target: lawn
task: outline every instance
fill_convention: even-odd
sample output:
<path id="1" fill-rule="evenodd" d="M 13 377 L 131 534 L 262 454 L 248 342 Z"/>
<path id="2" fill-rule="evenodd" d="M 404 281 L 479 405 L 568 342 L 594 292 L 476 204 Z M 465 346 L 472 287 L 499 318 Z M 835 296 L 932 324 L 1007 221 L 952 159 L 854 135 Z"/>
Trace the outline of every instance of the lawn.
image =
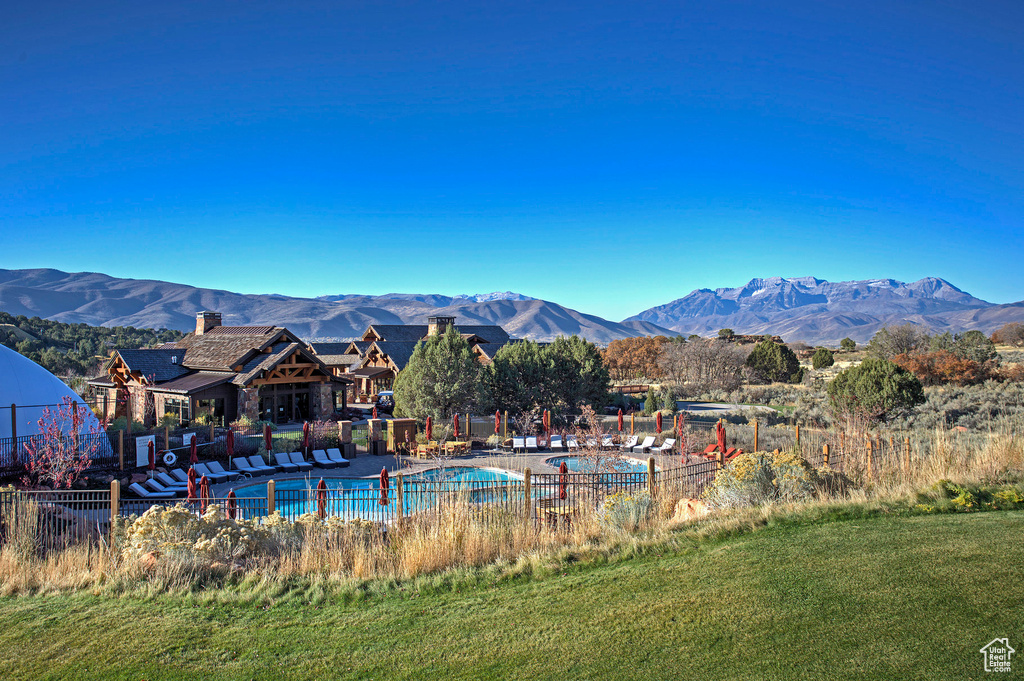
<path id="1" fill-rule="evenodd" d="M 19 597 L 0 600 L 0 654 L 7 679 L 24 678 L 377 678 L 669 679 L 674 678 L 924 679 L 984 677 L 979 648 L 998 635 L 1018 647 L 1024 643 L 1024 511 L 884 518 L 806 525 L 773 525 L 673 555 L 654 555 L 595 567 L 579 568 L 548 578 L 429 593 L 391 589 L 361 602 L 341 603 L 307 588 L 283 595 L 276 603 L 242 604 L 204 596 L 112 597 L 80 596 Z"/>

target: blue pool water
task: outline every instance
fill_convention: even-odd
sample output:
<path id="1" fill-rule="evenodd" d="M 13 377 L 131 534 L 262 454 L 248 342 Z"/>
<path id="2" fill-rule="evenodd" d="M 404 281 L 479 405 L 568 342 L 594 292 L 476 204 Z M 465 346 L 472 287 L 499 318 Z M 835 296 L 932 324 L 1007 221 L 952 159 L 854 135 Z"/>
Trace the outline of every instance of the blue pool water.
<path id="1" fill-rule="evenodd" d="M 442 495 L 457 493 L 457 498 L 471 503 L 494 503 L 511 502 L 512 498 L 521 493 L 521 487 L 515 484 L 522 481 L 522 475 L 499 469 L 466 467 L 432 469 L 417 473 L 403 475 L 403 510 L 407 515 L 436 506 Z M 380 504 L 379 478 L 323 478 L 328 489 L 325 512 L 329 515 L 347 518 L 360 518 L 386 521 L 394 518 L 397 511 L 397 494 L 395 478 L 391 475 L 387 504 Z M 275 480 L 275 507 L 284 516 L 293 519 L 303 513 L 317 513 L 316 490 L 320 477 Z M 242 514 L 248 518 L 265 513 L 265 502 L 254 506 L 253 501 L 267 498 L 267 482 L 262 482 L 235 488 Z"/>
<path id="2" fill-rule="evenodd" d="M 598 458 L 574 456 L 565 456 L 553 457 L 546 460 L 547 464 L 558 469 L 563 460 L 570 472 L 593 473 L 597 472 L 612 473 L 647 473 L 647 462 L 629 457 L 609 455 Z"/>

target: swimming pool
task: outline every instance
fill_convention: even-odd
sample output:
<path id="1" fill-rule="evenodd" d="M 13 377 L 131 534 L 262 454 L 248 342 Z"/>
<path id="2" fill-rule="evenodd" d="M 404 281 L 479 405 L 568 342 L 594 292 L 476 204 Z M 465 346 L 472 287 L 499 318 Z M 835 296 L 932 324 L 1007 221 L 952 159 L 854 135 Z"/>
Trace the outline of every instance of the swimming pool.
<path id="1" fill-rule="evenodd" d="M 445 497 L 471 503 L 510 503 L 522 494 L 522 475 L 501 469 L 468 467 L 452 467 L 431 469 L 413 474 L 403 474 L 403 512 L 407 515 L 434 507 Z M 386 504 L 380 504 L 379 478 L 323 478 L 327 488 L 324 501 L 326 515 L 349 519 L 358 518 L 388 521 L 398 514 L 396 478 L 391 474 Z M 318 509 L 316 488 L 320 477 L 296 478 L 275 481 L 275 509 L 285 517 L 293 519 L 305 513 L 316 513 Z M 240 500 L 267 498 L 267 482 L 262 482 L 235 488 L 235 494 Z M 250 503 L 239 503 L 244 517 L 264 515 L 256 506 Z"/>
<path id="2" fill-rule="evenodd" d="M 638 459 L 612 454 L 596 457 L 568 456 L 553 457 L 546 460 L 547 464 L 558 469 L 563 460 L 570 472 L 589 473 L 601 472 L 610 474 L 619 473 L 648 473 L 647 462 Z"/>

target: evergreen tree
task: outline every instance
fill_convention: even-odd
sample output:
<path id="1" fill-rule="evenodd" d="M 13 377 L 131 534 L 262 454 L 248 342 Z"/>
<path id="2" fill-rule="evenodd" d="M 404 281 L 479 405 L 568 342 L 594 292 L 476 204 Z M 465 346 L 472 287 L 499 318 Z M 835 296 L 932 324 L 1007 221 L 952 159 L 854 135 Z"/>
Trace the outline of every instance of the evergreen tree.
<path id="1" fill-rule="evenodd" d="M 834 360 L 833 353 L 825 347 L 818 347 L 815 351 L 812 357 L 812 367 L 817 370 L 833 366 L 834 364 Z"/>
<path id="2" fill-rule="evenodd" d="M 832 408 L 838 415 L 859 414 L 874 420 L 884 421 L 903 413 L 924 402 L 922 383 L 909 371 L 888 360 L 871 358 L 854 367 L 842 371 L 828 386 L 827 390 Z"/>
<path id="3" fill-rule="evenodd" d="M 840 343 L 840 349 L 845 352 L 854 352 L 857 346 L 855 341 L 848 337 L 845 337 Z"/>
<path id="4" fill-rule="evenodd" d="M 473 354 L 467 341 L 462 337 L 454 326 L 450 326 L 444 333 L 419 342 L 405 368 L 399 373 L 394 385 L 396 415 L 424 419 L 429 415 L 440 420 L 449 418 L 454 414 L 466 411 L 474 406 L 477 400 L 482 366 Z"/>
<path id="5" fill-rule="evenodd" d="M 491 364 L 484 369 L 481 379 L 483 384 L 482 405 L 484 413 L 490 413 L 495 410 L 508 411 L 513 414 L 520 414 L 536 407 L 543 407 L 550 399 L 550 362 L 543 348 L 533 341 L 524 340 L 507 344 L 498 350 Z"/>
<path id="6" fill-rule="evenodd" d="M 764 339 L 757 343 L 746 361 L 746 365 L 752 369 L 759 377 L 766 381 L 783 382 L 792 381 L 799 370 L 799 362 L 794 352 L 784 345 L 775 342 L 769 339 Z"/>
<path id="7" fill-rule="evenodd" d="M 595 345 L 578 336 L 574 335 L 569 337 L 561 336 L 543 349 L 543 355 L 548 358 L 550 391 L 549 396 L 552 407 L 559 407 L 567 413 L 575 413 L 583 405 L 603 405 L 608 398 L 609 373 L 602 360 L 600 352 Z"/>

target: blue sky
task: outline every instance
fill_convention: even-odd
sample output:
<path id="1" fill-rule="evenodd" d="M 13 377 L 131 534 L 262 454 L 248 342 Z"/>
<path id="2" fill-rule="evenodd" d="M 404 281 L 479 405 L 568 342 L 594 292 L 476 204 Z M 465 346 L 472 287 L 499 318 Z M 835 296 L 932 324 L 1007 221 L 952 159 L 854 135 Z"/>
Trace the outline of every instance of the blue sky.
<path id="1" fill-rule="evenodd" d="M 176 281 L 207 287 L 298 295 L 401 292 L 469 293 L 511 289 L 616 320 L 698 289 L 740 285 L 753 277 L 812 275 L 832 280 L 939 276 L 992 303 L 1024 299 L 1019 269 L 1024 253 L 1024 2 L 708 2 L 264 3 L 260 2 L 54 3 L 45 0 L 6 7 L 0 38 L 0 268 L 45 267 Z"/>

